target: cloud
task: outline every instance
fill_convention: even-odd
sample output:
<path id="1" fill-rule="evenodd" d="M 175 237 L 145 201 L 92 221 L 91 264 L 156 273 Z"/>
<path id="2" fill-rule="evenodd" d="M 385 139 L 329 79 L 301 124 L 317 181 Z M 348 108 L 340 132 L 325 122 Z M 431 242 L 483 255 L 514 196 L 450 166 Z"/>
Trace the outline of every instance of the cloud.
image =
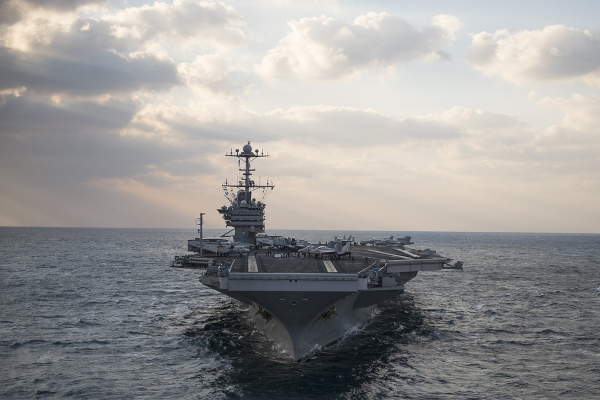
<path id="1" fill-rule="evenodd" d="M 215 54 L 210 55 L 200 55 L 192 62 L 183 62 L 178 65 L 178 71 L 184 84 L 189 88 L 196 91 L 207 91 L 219 94 L 240 94 L 250 88 L 250 77 L 248 73 L 231 60 L 227 59 Z"/>
<path id="2" fill-rule="evenodd" d="M 592 31 L 569 28 L 563 25 L 552 25 L 539 30 L 527 30 L 511 33 L 506 30 L 500 30 L 493 33 L 483 32 L 473 35 L 468 57 L 469 62 L 472 67 L 487 76 L 498 76 L 510 82 L 518 84 L 547 81 L 568 82 L 582 82 L 594 86 L 600 86 L 600 31 Z"/>
<path id="3" fill-rule="evenodd" d="M 538 101 L 540 105 L 554 110 L 558 109 L 564 116 L 560 124 L 549 127 L 537 135 L 533 144 L 534 148 L 534 160 L 544 160 L 552 169 L 553 173 L 560 174 L 571 174 L 576 175 L 581 179 L 587 178 L 588 182 L 593 182 L 600 187 L 600 156 L 600 99 L 596 96 L 588 96 L 575 94 L 568 98 L 560 98 L 546 97 Z"/>
<path id="4" fill-rule="evenodd" d="M 66 26 L 56 25 L 50 20 L 47 25 L 41 24 L 38 37 L 37 30 L 30 31 L 30 26 L 19 33 L 19 27 L 15 27 L 12 33 L 7 33 L 3 38 L 7 46 L 0 49 L 0 88 L 23 86 L 31 92 L 50 94 L 62 93 L 78 96 L 95 96 L 108 93 L 115 94 L 142 90 L 165 90 L 179 83 L 174 61 L 140 51 L 136 44 L 126 40 L 121 40 L 110 33 L 110 27 L 103 22 L 91 19 L 78 19 Z"/>
<path id="5" fill-rule="evenodd" d="M 138 107 L 138 103 L 126 98 L 120 99 L 116 96 L 110 97 L 101 102 L 95 101 L 59 102 L 49 102 L 44 98 L 39 99 L 26 93 L 23 89 L 15 89 L 12 93 L 8 91 L 2 97 L 3 101 L 0 105 L 0 136 L 37 135 L 52 137 L 53 134 L 75 134 L 83 132 L 109 132 L 126 125 Z"/>
<path id="6" fill-rule="evenodd" d="M 216 2 L 185 0 L 174 0 L 172 4 L 156 2 L 152 5 L 128 8 L 112 15 L 104 15 L 103 20 L 110 24 L 112 33 L 117 37 L 124 38 L 130 37 L 139 42 L 168 39 L 172 41 L 171 44 L 182 44 L 186 45 L 197 44 L 208 45 L 222 49 L 227 49 L 241 45 L 245 42 L 245 36 L 243 30 L 245 20 L 234 8 L 223 3 Z"/>
<path id="7" fill-rule="evenodd" d="M 104 94 L 115 94 L 132 92 L 138 90 L 165 90 L 179 83 L 175 64 L 169 60 L 162 60 L 150 54 L 139 53 L 126 56 L 104 48 L 92 48 L 78 52 L 76 46 L 72 46 L 72 51 L 64 52 L 59 48 L 48 45 L 44 51 L 26 52 L 0 48 L 0 88 L 25 87 L 29 91 L 47 94 L 67 94 L 77 96 L 96 96 Z"/>
<path id="8" fill-rule="evenodd" d="M 434 117 L 460 128 L 462 134 L 458 140 L 449 140 L 440 144 L 437 150 L 439 160 L 436 169 L 442 174 L 492 180 L 503 186 L 507 180 L 516 186 L 528 184 L 541 187 L 545 185 L 557 188 L 600 187 L 600 157 L 600 135 L 598 129 L 598 115 L 600 115 L 600 100 L 594 96 L 574 95 L 570 98 L 554 98 L 546 97 L 538 102 L 539 106 L 558 109 L 565 115 L 560 124 L 541 129 L 533 127 L 516 116 L 489 113 L 460 107 L 454 108 Z"/>
<path id="9" fill-rule="evenodd" d="M 70 11 L 75 10 L 82 6 L 93 4 L 106 4 L 109 0 L 19 0 L 19 2 L 27 4 L 32 7 L 65 11 Z M 11 2 L 10 0 L 7 2 Z"/>
<path id="10" fill-rule="evenodd" d="M 263 76 L 269 78 L 293 78 L 303 80 L 332 80 L 359 74 L 373 67 L 388 67 L 414 60 L 448 59 L 449 55 L 442 49 L 454 40 L 456 33 L 463 25 L 455 16 L 441 15 L 435 17 L 432 24 L 420 30 L 414 27 L 402 18 L 384 13 L 379 14 L 370 12 L 355 19 L 351 24 L 328 17 L 308 18 L 289 22 L 290 32 L 280 41 L 278 46 L 270 50 L 256 69 Z"/>
<path id="11" fill-rule="evenodd" d="M 561 124 L 564 128 L 583 132 L 587 132 L 596 136 L 600 139 L 600 97 L 596 96 L 589 96 L 578 94 L 574 94 L 567 98 L 545 97 L 539 101 L 540 105 L 553 107 L 565 113 Z"/>
<path id="12" fill-rule="evenodd" d="M 242 28 L 245 21 L 232 7 L 217 3 L 182 0 L 177 0 L 170 4 L 157 2 L 152 5 L 128 8 L 94 18 L 81 18 L 74 14 L 67 16 L 50 12 L 33 11 L 33 6 L 42 6 L 35 2 L 30 2 L 31 9 L 21 20 L 0 32 L 0 41 L 4 46 L 0 48 L 0 89 L 24 86 L 28 91 L 49 94 L 67 94 L 75 96 L 96 96 L 104 94 L 132 93 L 139 90 L 162 91 L 180 84 L 177 65 L 168 54 L 186 46 L 198 46 L 208 48 L 229 49 L 243 44 L 245 38 Z M 234 71 L 231 63 L 212 56 L 204 56 L 191 63 L 183 63 L 180 69 L 187 81 L 198 87 L 200 77 L 193 76 L 194 68 L 227 68 L 230 80 L 205 81 L 204 85 L 216 90 L 226 90 L 225 85 L 235 79 L 244 86 L 245 74 Z M 64 9 L 75 9 L 86 2 L 71 2 L 63 5 Z M 55 10 L 54 3 L 47 4 L 43 6 Z"/>
<path id="13" fill-rule="evenodd" d="M 183 107 L 166 104 L 148 105 L 139 111 L 121 132 L 125 136 L 152 138 L 181 146 L 202 140 L 229 142 L 243 141 L 249 138 L 262 142 L 286 142 L 304 146 L 317 146 L 339 151 L 355 148 L 361 149 L 393 146 L 395 150 L 422 148 L 439 149 L 444 159 L 452 159 L 485 157 L 489 159 L 524 158 L 523 152 L 540 132 L 514 115 L 490 112 L 464 107 L 454 107 L 441 113 L 402 118 L 392 117 L 376 110 L 328 106 L 297 106 L 286 109 L 275 109 L 262 114 L 255 113 L 245 107 L 243 103 L 233 97 L 213 97 L 214 103 L 198 103 Z"/>
<path id="14" fill-rule="evenodd" d="M 290 140 L 296 143 L 310 146 L 315 144 L 342 149 L 361 147 L 385 146 L 391 143 L 398 147 L 409 147 L 419 143 L 439 142 L 460 137 L 461 127 L 441 120 L 438 116 L 427 116 L 398 119 L 374 110 L 345 107 L 319 106 L 298 106 L 285 109 L 275 109 L 260 115 L 248 109 L 240 99 L 230 96 L 223 97 L 215 96 L 208 102 L 192 103 L 185 107 L 166 104 L 155 104 L 146 106 L 135 115 L 127 126 L 120 131 L 123 136 L 144 137 L 184 146 L 201 138 L 205 140 L 219 140 L 231 143 L 251 139 L 263 142 L 268 141 Z"/>
<path id="15" fill-rule="evenodd" d="M 184 105 L 177 105 L 165 98 L 161 101 L 146 105 L 135 114 L 128 125 L 119 131 L 121 135 L 136 138 L 160 142 L 177 147 L 184 147 L 202 145 L 202 141 L 236 141 L 245 140 L 249 137 L 265 137 L 264 133 L 260 133 L 260 123 L 256 121 L 256 116 L 246 108 L 244 103 L 237 96 L 224 96 L 214 95 L 210 97 L 201 97 Z"/>
<path id="16" fill-rule="evenodd" d="M 563 125 L 543 130 L 535 129 L 514 115 L 494 113 L 465 107 L 454 107 L 441 113 L 399 119 L 374 110 L 323 106 L 289 108 L 258 115 L 242 108 L 236 110 L 229 121 L 199 117 L 195 106 L 179 107 L 169 104 L 144 106 L 129 123 L 136 104 L 127 114 L 114 98 L 104 104 L 90 102 L 76 113 L 71 107 L 51 106 L 41 102 L 24 114 L 11 116 L 17 102 L 28 102 L 27 92 L 17 90 L 4 93 L 6 104 L 0 111 L 3 131 L 27 114 L 35 117 L 17 131 L 31 133 L 0 137 L 0 181 L 21 184 L 20 196 L 32 196 L 25 188 L 35 188 L 37 199 L 49 199 L 45 209 L 56 218 L 46 224 L 99 224 L 85 215 L 81 200 L 100 206 L 104 223 L 119 226 L 137 221 L 137 216 L 125 212 L 137 203 L 152 216 L 143 223 L 186 226 L 200 203 L 208 209 L 222 206 L 217 187 L 224 178 L 235 179 L 235 165 L 222 154 L 250 139 L 255 147 L 264 149 L 273 155 L 257 174 L 273 179 L 281 189 L 270 196 L 269 219 L 283 222 L 290 207 L 309 203 L 328 210 L 327 217 L 300 212 L 295 220 L 301 228 L 308 222 L 324 229 L 323 218 L 334 226 L 346 217 L 343 207 L 356 208 L 359 201 L 369 201 L 376 209 L 401 210 L 418 205 L 396 188 L 405 187 L 420 191 L 419 202 L 433 209 L 442 192 L 447 196 L 456 188 L 478 187 L 496 191 L 501 201 L 509 201 L 529 184 L 542 189 L 552 184 L 565 189 L 580 185 L 592 190 L 598 185 L 598 147 L 566 125 L 573 118 L 565 118 Z M 543 99 L 541 105 L 561 108 L 567 115 L 583 107 L 591 119 L 597 110 L 597 98 L 575 97 L 571 99 Z M 465 217 L 474 218 L 470 209 L 491 199 L 482 192 L 468 196 L 453 192 L 454 203 L 460 203 Z M 27 222 L 27 210 L 36 203 L 29 200 L 7 205 L 19 218 L 10 223 Z M 313 198 L 320 191 L 330 193 L 341 202 Z M 371 226 L 373 215 L 352 220 L 362 226 Z M 222 221 L 213 215 L 209 220 L 210 226 L 221 227 Z M 173 192 L 185 200 L 165 201 Z M 78 199 L 74 206 L 65 208 L 71 199 Z M 384 195 L 372 198 L 373 190 L 379 191 Z M 503 183 L 508 179 L 511 183 L 510 191 Z M 67 120 L 78 121 L 61 126 Z M 217 191 L 203 191 L 208 186 Z"/>
<path id="17" fill-rule="evenodd" d="M 418 141 L 429 141 L 454 137 L 458 134 L 456 129 L 447 125 L 442 125 L 432 118 L 408 118 L 402 119 L 394 118 L 374 110 L 345 107 L 319 106 L 308 106 L 306 107 L 294 107 L 284 110 L 279 109 L 268 112 L 265 116 L 275 135 L 277 131 L 286 132 L 286 136 L 291 137 L 298 143 L 319 143 L 338 148 L 378 146 L 393 142 L 397 146 L 402 147 L 411 145 Z"/>
<path id="18" fill-rule="evenodd" d="M 169 187 L 167 182 L 159 180 L 148 166 L 163 165 L 168 172 L 172 167 L 180 176 L 185 169 L 173 164 L 173 160 L 188 160 L 193 157 L 202 160 L 203 151 L 210 146 L 192 148 L 170 146 L 158 140 L 146 140 L 119 135 L 118 131 L 128 124 L 139 105 L 130 99 L 119 99 L 112 97 L 102 102 L 80 100 L 73 103 L 49 103 L 18 91 L 4 94 L 4 105 L 0 107 L 0 181 L 3 187 L 11 187 L 10 193 L 3 193 L 0 220 L 3 224 L 100 225 L 126 226 L 142 215 L 135 216 L 138 212 L 134 201 L 111 190 L 107 191 L 95 183 L 138 178 L 147 184 L 160 188 Z M 197 174 L 206 169 L 201 162 L 188 161 L 188 170 Z M 150 214 L 152 209 L 140 204 Z"/>
<path id="19" fill-rule="evenodd" d="M 74 11 L 83 6 L 94 5 L 102 5 L 108 3 L 108 0 L 2 0 L 0 3 L 0 25 L 12 25 L 26 18 L 27 14 L 33 10 L 38 9 L 45 11 L 64 13 Z"/>

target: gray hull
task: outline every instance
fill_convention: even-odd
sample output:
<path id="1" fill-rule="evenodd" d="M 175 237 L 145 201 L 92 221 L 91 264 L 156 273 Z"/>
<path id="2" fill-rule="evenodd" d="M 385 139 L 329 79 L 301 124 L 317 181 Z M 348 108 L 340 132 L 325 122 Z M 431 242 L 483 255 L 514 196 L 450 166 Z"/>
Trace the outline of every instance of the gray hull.
<path id="1" fill-rule="evenodd" d="M 278 312 L 270 318 L 264 314 L 265 308 L 254 303 L 250 308 L 250 316 L 257 328 L 263 332 L 265 336 L 272 340 L 276 347 L 287 354 L 295 360 L 299 360 L 316 350 L 339 339 L 346 333 L 362 326 L 371 316 L 373 312 L 373 306 L 359 309 L 353 308 L 354 302 L 359 295 L 355 292 L 333 302 L 328 293 L 313 293 L 311 297 L 320 299 L 320 310 L 315 313 L 313 307 L 306 304 L 300 303 L 296 306 L 290 306 L 286 304 L 279 308 Z M 290 293 L 278 293 L 276 297 L 289 297 Z"/>
<path id="2" fill-rule="evenodd" d="M 411 260 L 409 265 L 405 261 L 396 265 L 388 264 L 382 277 L 377 278 L 370 267 L 366 273 L 291 273 L 231 272 L 231 268 L 221 267 L 206 271 L 201 279 L 202 283 L 216 290 L 248 305 L 250 316 L 258 329 L 274 342 L 275 346 L 295 360 L 299 360 L 314 351 L 343 337 L 346 333 L 362 326 L 372 315 L 376 304 L 395 297 L 404 292 L 404 283 L 416 276 L 418 270 L 427 270 L 438 269 L 445 259 L 428 259 L 419 261 Z"/>

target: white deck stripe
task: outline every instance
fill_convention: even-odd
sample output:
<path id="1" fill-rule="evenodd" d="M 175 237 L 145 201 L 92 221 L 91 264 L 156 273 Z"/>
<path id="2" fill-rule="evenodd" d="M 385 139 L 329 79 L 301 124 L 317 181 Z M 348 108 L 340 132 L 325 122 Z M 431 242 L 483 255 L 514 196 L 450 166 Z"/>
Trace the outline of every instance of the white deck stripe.
<path id="1" fill-rule="evenodd" d="M 323 260 L 324 265 L 327 271 L 327 272 L 334 273 L 340 272 L 335 268 L 331 260 Z"/>
<path id="2" fill-rule="evenodd" d="M 256 257 L 252 255 L 249 255 L 248 258 L 248 272 L 258 272 L 258 267 L 256 259 Z"/>
<path id="3" fill-rule="evenodd" d="M 399 255 L 397 254 L 393 254 L 386 252 L 369 249 L 368 251 L 373 253 L 377 253 L 393 257 L 398 257 L 407 258 L 409 257 Z M 366 254 L 367 256 L 369 255 L 367 254 Z M 407 250 L 402 250 L 405 251 Z M 398 251 L 400 251 L 399 249 Z"/>

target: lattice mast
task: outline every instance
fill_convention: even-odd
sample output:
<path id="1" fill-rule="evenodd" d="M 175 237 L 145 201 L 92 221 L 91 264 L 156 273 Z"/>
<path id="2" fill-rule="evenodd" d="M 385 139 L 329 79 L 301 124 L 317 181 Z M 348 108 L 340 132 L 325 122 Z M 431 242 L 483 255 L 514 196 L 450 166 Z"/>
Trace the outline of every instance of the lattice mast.
<path id="1" fill-rule="evenodd" d="M 238 180 L 236 184 L 230 184 L 227 180 L 222 185 L 225 197 L 229 200 L 230 206 L 224 206 L 218 210 L 223 216 L 226 222 L 226 226 L 235 228 L 234 240 L 254 244 L 256 233 L 264 232 L 265 227 L 264 220 L 264 209 L 266 205 L 262 202 L 269 190 L 274 189 L 274 184 L 267 180 L 266 184 L 256 183 L 252 178 L 252 174 L 255 170 L 251 168 L 251 162 L 258 158 L 268 157 L 269 155 L 257 149 L 253 151 L 250 141 L 241 150 L 235 149 L 235 155 L 232 149 L 229 154 L 224 154 L 228 157 L 237 157 L 239 170 L 242 174 L 242 178 Z M 257 201 L 252 195 L 255 190 L 262 190 L 261 200 Z"/>

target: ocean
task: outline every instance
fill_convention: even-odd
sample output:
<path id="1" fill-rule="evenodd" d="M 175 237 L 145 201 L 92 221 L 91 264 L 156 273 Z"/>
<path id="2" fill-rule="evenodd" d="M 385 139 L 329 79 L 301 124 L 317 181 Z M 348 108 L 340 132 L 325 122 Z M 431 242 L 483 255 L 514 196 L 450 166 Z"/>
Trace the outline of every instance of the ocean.
<path id="1" fill-rule="evenodd" d="M 143 229 L 29 228 L 0 228 L 0 398 L 72 398 L 283 399 L 591 399 L 600 396 L 600 235 L 568 234 L 407 232 L 270 231 L 319 242 L 349 233 L 361 238 L 412 235 L 416 248 L 430 248 L 447 257 L 466 262 L 464 272 L 449 270 L 421 273 L 406 285 L 406 293 L 380 305 L 377 314 L 367 325 L 300 362 L 292 362 L 254 329 L 242 305 L 199 284 L 199 271 L 170 268 L 172 257 L 186 252 L 187 239 L 195 236 L 195 230 Z"/>

